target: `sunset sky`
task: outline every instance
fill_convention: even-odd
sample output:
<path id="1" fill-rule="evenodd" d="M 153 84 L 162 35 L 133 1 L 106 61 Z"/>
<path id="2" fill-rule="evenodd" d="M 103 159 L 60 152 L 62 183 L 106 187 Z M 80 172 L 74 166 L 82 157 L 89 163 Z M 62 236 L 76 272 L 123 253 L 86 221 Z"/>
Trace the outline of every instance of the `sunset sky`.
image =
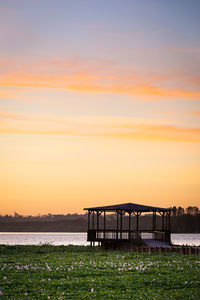
<path id="1" fill-rule="evenodd" d="M 175 206 L 200 206 L 200 17 L 200 0 L 129 0 L 57 0 L 12 0 L 0 1 L 0 213 L 40 214 L 51 213 L 83 213 L 83 207 L 106 205 L 130 202 L 164 207 Z"/>

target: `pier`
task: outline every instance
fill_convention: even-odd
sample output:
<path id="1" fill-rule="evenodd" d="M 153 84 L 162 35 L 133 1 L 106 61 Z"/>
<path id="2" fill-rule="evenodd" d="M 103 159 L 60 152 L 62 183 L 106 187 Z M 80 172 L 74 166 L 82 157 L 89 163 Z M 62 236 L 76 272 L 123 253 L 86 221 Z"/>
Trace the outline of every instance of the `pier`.
<path id="1" fill-rule="evenodd" d="M 170 208 L 164 208 L 142 205 L 131 203 L 120 204 L 107 206 L 84 208 L 88 211 L 88 219 L 87 240 L 94 246 L 96 242 L 100 245 L 102 249 L 130 249 L 136 246 L 147 246 L 147 240 L 156 241 L 162 243 L 162 246 L 169 246 L 171 245 L 170 217 L 172 209 Z M 151 228 L 141 228 L 140 223 L 140 215 L 145 214 L 151 215 L 152 221 Z M 107 220 L 106 216 L 112 213 L 115 220 L 115 224 L 114 228 L 108 228 Z M 161 217 L 157 223 L 159 215 Z"/>

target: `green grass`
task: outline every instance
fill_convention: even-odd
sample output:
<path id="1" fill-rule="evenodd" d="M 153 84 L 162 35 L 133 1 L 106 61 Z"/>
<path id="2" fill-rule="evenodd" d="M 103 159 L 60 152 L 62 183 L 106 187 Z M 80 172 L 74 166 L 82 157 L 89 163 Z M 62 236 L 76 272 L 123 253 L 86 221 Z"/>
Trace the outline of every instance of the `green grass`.
<path id="1" fill-rule="evenodd" d="M 88 247 L 80 246 L 53 246 L 49 245 L 33 246 L 8 246 L 0 245 L 0 299 L 146 299 L 200 299 L 200 257 L 192 255 L 190 256 L 183 256 L 176 254 L 155 254 L 137 253 L 121 251 L 101 251 L 97 249 L 92 250 Z"/>

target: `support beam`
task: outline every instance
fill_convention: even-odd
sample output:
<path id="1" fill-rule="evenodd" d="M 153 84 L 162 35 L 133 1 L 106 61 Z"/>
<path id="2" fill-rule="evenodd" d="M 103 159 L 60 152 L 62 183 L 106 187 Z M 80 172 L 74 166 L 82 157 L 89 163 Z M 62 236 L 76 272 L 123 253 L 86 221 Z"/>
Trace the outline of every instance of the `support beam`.
<path id="1" fill-rule="evenodd" d="M 123 215 L 121 210 L 120 213 L 120 239 L 122 239 L 122 215 Z"/>
<path id="2" fill-rule="evenodd" d="M 139 220 L 138 216 L 139 218 L 139 213 L 137 211 L 136 216 L 136 229 L 138 232 L 139 228 Z"/>
<path id="3" fill-rule="evenodd" d="M 152 229 L 154 232 L 155 228 L 155 212 L 153 210 L 153 222 L 152 226 L 153 224 Z"/>
<path id="4" fill-rule="evenodd" d="M 97 233 L 99 229 L 99 215 L 100 215 L 98 210 L 97 213 Z"/>
<path id="5" fill-rule="evenodd" d="M 118 239 L 118 229 L 119 225 L 118 227 L 119 223 L 119 218 L 118 211 L 116 211 L 117 215 L 117 228 L 116 239 Z"/>
<path id="6" fill-rule="evenodd" d="M 104 238 L 105 240 L 105 236 L 106 224 L 106 212 L 104 210 Z"/>
<path id="7" fill-rule="evenodd" d="M 170 221 L 170 217 L 171 211 L 169 211 L 168 215 L 169 213 L 168 217 L 169 219 L 168 226 L 168 230 L 170 233 L 170 224 L 171 226 Z"/>
<path id="8" fill-rule="evenodd" d="M 93 212 L 93 230 L 94 228 L 94 210 Z"/>
<path id="9" fill-rule="evenodd" d="M 169 225 L 169 213 L 167 212 L 166 214 L 166 218 L 165 231 L 168 231 Z"/>
<path id="10" fill-rule="evenodd" d="M 130 241 L 131 228 L 131 212 L 129 212 L 129 239 Z"/>
<path id="11" fill-rule="evenodd" d="M 162 217 L 162 231 L 164 231 L 164 220 L 165 212 L 163 212 Z"/>
<path id="12" fill-rule="evenodd" d="M 88 231 L 90 228 L 90 217 L 91 211 L 88 211 Z"/>

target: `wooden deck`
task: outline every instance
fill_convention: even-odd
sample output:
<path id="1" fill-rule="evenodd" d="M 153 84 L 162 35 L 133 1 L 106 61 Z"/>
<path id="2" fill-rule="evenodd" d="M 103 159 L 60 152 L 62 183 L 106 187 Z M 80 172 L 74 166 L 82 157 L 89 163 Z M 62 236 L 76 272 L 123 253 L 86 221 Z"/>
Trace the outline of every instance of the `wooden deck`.
<path id="1" fill-rule="evenodd" d="M 170 233 L 169 235 L 166 231 L 152 230 L 139 230 L 141 231 L 135 230 L 120 230 L 122 231 L 116 230 L 110 230 L 112 229 L 106 230 L 102 230 L 90 229 L 89 231 L 88 229 L 87 239 L 88 241 L 95 242 L 117 241 L 129 241 L 142 240 L 142 235 L 147 233 L 152 235 L 152 239 L 170 243 Z"/>

